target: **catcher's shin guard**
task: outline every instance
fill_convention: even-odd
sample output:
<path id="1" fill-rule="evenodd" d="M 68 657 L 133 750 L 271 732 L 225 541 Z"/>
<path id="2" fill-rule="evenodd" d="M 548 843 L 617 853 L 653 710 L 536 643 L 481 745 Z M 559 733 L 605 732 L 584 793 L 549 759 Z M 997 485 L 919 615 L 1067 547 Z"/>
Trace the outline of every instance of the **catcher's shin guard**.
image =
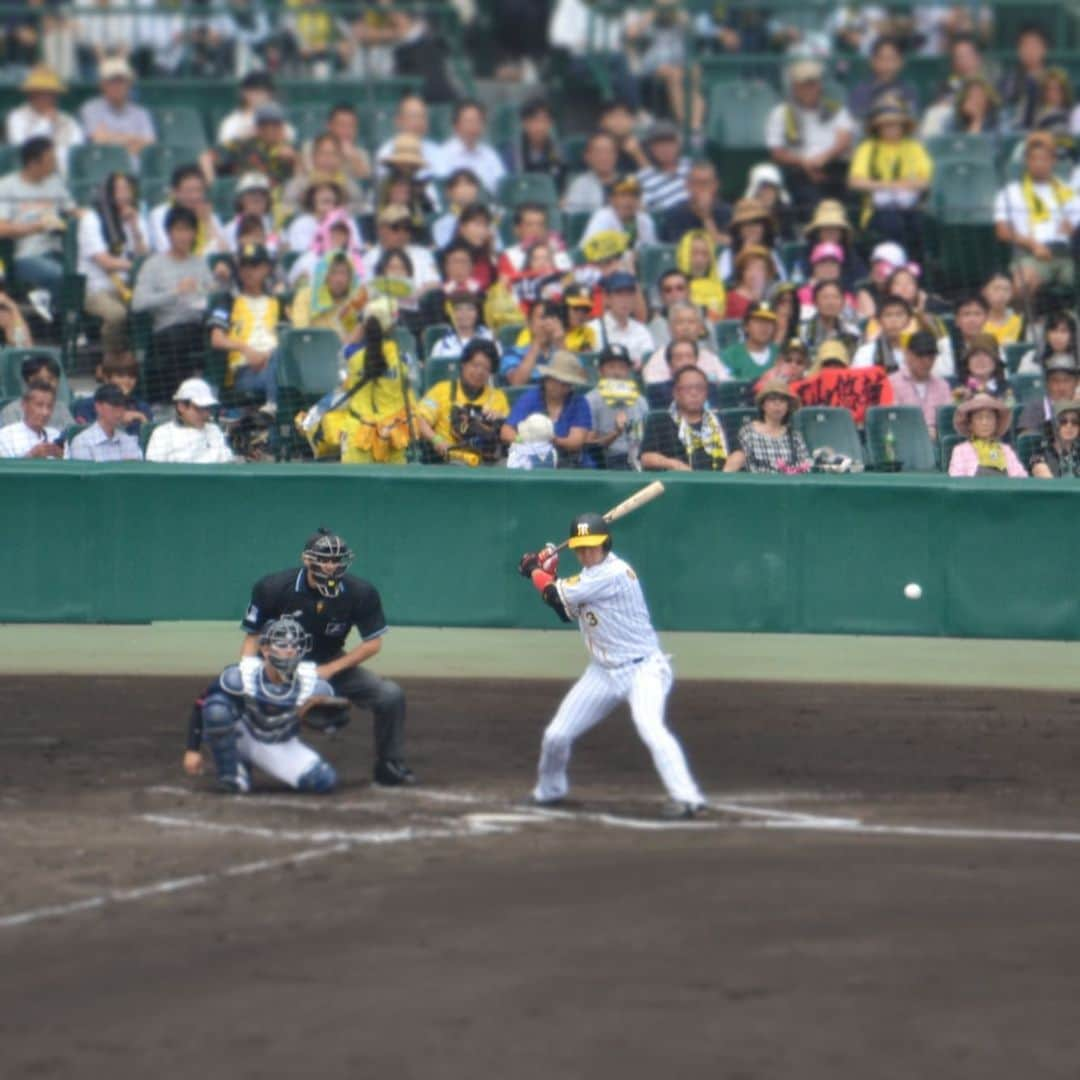
<path id="1" fill-rule="evenodd" d="M 333 791 L 337 783 L 337 773 L 327 761 L 321 760 L 298 779 L 297 784 L 297 790 L 319 794 L 325 794 Z"/>
<path id="2" fill-rule="evenodd" d="M 237 793 L 250 792 L 250 776 L 238 753 L 236 728 L 238 713 L 232 702 L 222 695 L 211 695 L 203 702 L 202 711 L 204 735 L 216 767 L 219 785 L 224 790 Z"/>

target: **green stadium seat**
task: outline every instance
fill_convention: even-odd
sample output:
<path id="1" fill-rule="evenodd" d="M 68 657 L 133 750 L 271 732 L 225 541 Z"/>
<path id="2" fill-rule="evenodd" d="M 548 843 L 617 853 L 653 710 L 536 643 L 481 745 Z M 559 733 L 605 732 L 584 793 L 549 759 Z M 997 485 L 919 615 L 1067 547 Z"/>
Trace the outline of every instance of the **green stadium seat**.
<path id="1" fill-rule="evenodd" d="M 943 224 L 992 224 L 994 202 L 1000 186 L 997 171 L 992 162 L 954 159 L 941 162 L 935 169 L 931 191 L 931 203 L 937 217 Z"/>
<path id="2" fill-rule="evenodd" d="M 428 360 L 424 367 L 424 389 L 426 390 L 440 382 L 450 378 L 456 378 L 460 358 L 450 357 L 441 357 Z"/>
<path id="3" fill-rule="evenodd" d="M 756 418 L 758 414 L 757 409 L 748 407 L 719 408 L 718 415 L 722 425 L 729 451 L 733 451 L 738 448 L 738 433 L 746 420 Z"/>
<path id="4" fill-rule="evenodd" d="M 287 107 L 286 111 L 287 119 L 296 132 L 297 138 L 300 143 L 305 143 L 314 138 L 325 130 L 329 111 L 326 107 L 319 105 L 299 105 Z"/>
<path id="5" fill-rule="evenodd" d="M 424 330 L 422 336 L 422 347 L 424 357 L 429 357 L 432 349 L 442 338 L 453 331 L 452 325 L 445 323 L 437 323 L 427 326 Z"/>
<path id="6" fill-rule="evenodd" d="M 925 147 L 938 167 L 947 160 L 956 159 L 973 162 L 980 162 L 996 165 L 999 148 L 998 139 L 993 135 L 952 134 L 932 137 L 926 140 Z"/>
<path id="7" fill-rule="evenodd" d="M 1031 374 L 1019 375 L 1012 376 L 1009 380 L 1017 401 L 1021 404 L 1043 396 L 1045 392 L 1045 381 L 1043 375 Z"/>
<path id="8" fill-rule="evenodd" d="M 639 281 L 646 290 L 652 290 L 661 274 L 666 270 L 676 268 L 676 246 L 658 244 L 656 245 L 642 245 L 637 252 L 637 276 Z"/>
<path id="9" fill-rule="evenodd" d="M 794 278 L 801 262 L 809 255 L 809 246 L 806 241 L 783 242 L 780 249 L 780 257 L 789 278 Z"/>
<path id="10" fill-rule="evenodd" d="M 887 468 L 897 465 L 906 472 L 932 471 L 936 469 L 935 453 L 921 409 L 914 406 L 878 406 L 867 409 L 865 428 L 869 464 L 873 467 Z"/>
<path id="11" fill-rule="evenodd" d="M 282 334 L 279 341 L 277 374 L 278 394 L 277 433 L 282 455 L 287 458 L 302 444 L 294 425 L 295 415 L 339 387 L 341 380 L 341 342 L 335 331 L 327 329 L 289 329 Z"/>
<path id="12" fill-rule="evenodd" d="M 512 324 L 500 328 L 496 336 L 500 347 L 503 351 L 516 347 L 516 341 L 522 331 L 526 328 L 524 324 Z"/>
<path id="13" fill-rule="evenodd" d="M 121 147 L 110 145 L 88 144 L 71 148 L 68 159 L 69 176 L 72 181 L 87 184 L 100 184 L 110 173 L 117 172 L 129 173 L 132 171 L 131 158 L 127 151 Z"/>
<path id="14" fill-rule="evenodd" d="M 765 144 L 765 128 L 769 113 L 782 100 L 770 84 L 758 80 L 716 83 L 710 87 L 708 133 L 710 139 L 722 149 L 741 148 L 763 148 Z"/>
<path id="15" fill-rule="evenodd" d="M 940 468 L 942 472 L 948 473 L 950 463 L 953 450 L 959 445 L 965 441 L 964 437 L 956 433 L 945 436 L 940 440 Z"/>
<path id="16" fill-rule="evenodd" d="M 721 410 L 735 408 L 749 407 L 753 398 L 753 381 L 732 380 L 723 382 L 711 383 L 709 387 L 709 402 L 713 407 Z"/>
<path id="17" fill-rule="evenodd" d="M 576 249 L 580 243 L 592 213 L 588 211 L 577 211 L 563 214 L 563 237 L 568 249 Z"/>
<path id="18" fill-rule="evenodd" d="M 862 445 L 851 413 L 843 408 L 816 406 L 805 406 L 795 413 L 795 425 L 802 435 L 811 454 L 822 448 L 828 448 L 861 465 L 864 461 Z"/>
<path id="19" fill-rule="evenodd" d="M 1018 342 L 1004 346 L 1002 351 L 1005 364 L 1010 377 L 1014 376 L 1022 360 L 1027 353 L 1033 350 L 1034 346 L 1029 342 Z"/>
<path id="20" fill-rule="evenodd" d="M 396 325 L 390 336 L 397 346 L 399 354 L 402 358 L 409 356 L 418 360 L 420 356 L 420 351 L 415 337 L 412 332 L 402 325 Z"/>
<path id="21" fill-rule="evenodd" d="M 563 159 L 569 172 L 573 174 L 585 170 L 584 154 L 587 146 L 589 136 L 585 134 L 577 134 L 561 137 L 560 143 Z"/>
<path id="22" fill-rule="evenodd" d="M 13 146 L 4 144 L 0 146 L 0 176 L 5 175 L 18 169 L 19 165 L 19 159 L 18 148 Z"/>
<path id="23" fill-rule="evenodd" d="M 1019 436 L 1015 441 L 1015 451 L 1022 465 L 1030 472 L 1031 468 L 1031 458 L 1041 445 L 1043 435 L 1030 433 Z"/>
<path id="24" fill-rule="evenodd" d="M 216 215 L 224 222 L 233 220 L 235 213 L 235 190 L 238 177 L 217 177 L 210 186 L 210 198 Z"/>
<path id="25" fill-rule="evenodd" d="M 198 163 L 198 152 L 191 146 L 156 143 L 144 148 L 140 155 L 140 180 L 144 199 L 146 199 L 145 187 L 149 178 L 158 178 L 167 185 L 174 170 L 179 167 Z"/>
<path id="26" fill-rule="evenodd" d="M 206 148 L 207 142 L 202 116 L 198 110 L 189 105 L 170 105 L 153 108 L 152 114 L 157 136 L 157 145 L 182 148 L 199 152 Z"/>
<path id="27" fill-rule="evenodd" d="M 742 334 L 742 322 L 738 319 L 719 320 L 712 325 L 712 331 L 717 347 L 721 351 L 731 345 L 738 343 Z"/>
<path id="28" fill-rule="evenodd" d="M 781 90 L 783 58 L 774 53 L 727 53 L 718 55 L 708 55 L 701 58 L 702 81 L 703 87 L 710 89 L 717 84 L 728 85 L 748 80 L 766 83 L 777 91 Z"/>
<path id="29" fill-rule="evenodd" d="M 511 409 L 521 397 L 533 387 L 527 384 L 518 386 L 503 386 L 501 388 L 507 399 Z"/>
<path id="30" fill-rule="evenodd" d="M 552 176 L 542 173 L 526 173 L 504 176 L 499 182 L 496 193 L 496 201 L 505 208 L 511 209 L 523 203 L 539 203 L 550 208 L 556 207 L 558 203 L 558 194 Z"/>
<path id="31" fill-rule="evenodd" d="M 139 445 L 144 455 L 154 430 L 162 424 L 169 422 L 166 420 L 161 420 L 141 424 L 139 431 Z"/>

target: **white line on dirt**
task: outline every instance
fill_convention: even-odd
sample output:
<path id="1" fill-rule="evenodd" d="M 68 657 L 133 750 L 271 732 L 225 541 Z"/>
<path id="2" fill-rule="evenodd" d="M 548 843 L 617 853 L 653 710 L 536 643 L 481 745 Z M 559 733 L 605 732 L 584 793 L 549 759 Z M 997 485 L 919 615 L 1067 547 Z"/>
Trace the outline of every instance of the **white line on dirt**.
<path id="1" fill-rule="evenodd" d="M 280 841 L 320 843 L 342 842 L 350 845 L 385 844 L 462 836 L 467 834 L 468 828 L 441 828 L 433 829 L 406 827 L 397 829 L 351 830 L 295 830 L 213 822 L 193 818 L 154 814 L 142 814 L 140 819 L 149 823 L 168 828 L 183 828 L 225 834 L 233 834 Z"/>
<path id="2" fill-rule="evenodd" d="M 350 845 L 339 844 L 334 846 L 304 851 L 287 856 L 231 866 L 221 871 L 202 873 L 182 878 L 165 880 L 134 888 L 114 890 L 89 898 L 67 904 L 45 906 L 0 917 L 0 929 L 23 926 L 43 920 L 103 908 L 110 904 L 132 902 L 158 895 L 169 894 L 235 877 L 251 875 L 311 861 L 347 851 Z"/>
<path id="3" fill-rule="evenodd" d="M 876 825 L 853 820 L 819 818 L 807 820 L 771 820 L 752 823 L 744 822 L 741 827 L 759 829 L 817 831 L 869 835 L 904 836 L 923 838 L 1019 841 L 1062 843 L 1080 843 L 1080 833 L 1033 830 L 986 829 L 962 827 L 928 826 Z"/>
<path id="4" fill-rule="evenodd" d="M 356 811 L 367 812 L 385 812 L 388 808 L 388 803 L 376 801 L 343 801 L 301 794 L 293 796 L 285 795 L 276 796 L 260 794 L 256 797 L 220 795 L 216 793 L 212 797 L 229 805 L 255 809 L 266 806 L 271 806 L 313 812 L 330 812 L 343 813 Z M 147 794 L 177 796 L 192 796 L 206 794 L 192 789 L 163 785 L 157 785 L 145 788 Z"/>

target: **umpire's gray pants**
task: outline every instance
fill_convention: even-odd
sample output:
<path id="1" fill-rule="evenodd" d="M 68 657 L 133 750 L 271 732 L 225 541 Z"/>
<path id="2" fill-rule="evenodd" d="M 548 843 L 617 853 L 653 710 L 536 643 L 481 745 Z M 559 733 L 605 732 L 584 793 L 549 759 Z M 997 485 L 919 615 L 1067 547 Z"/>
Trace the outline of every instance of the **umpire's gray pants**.
<path id="1" fill-rule="evenodd" d="M 355 705 L 373 711 L 376 761 L 403 759 L 405 715 L 405 696 L 400 686 L 391 680 L 383 678 L 361 666 L 355 666 L 336 675 L 329 680 L 334 689 L 335 693 L 348 699 Z"/>

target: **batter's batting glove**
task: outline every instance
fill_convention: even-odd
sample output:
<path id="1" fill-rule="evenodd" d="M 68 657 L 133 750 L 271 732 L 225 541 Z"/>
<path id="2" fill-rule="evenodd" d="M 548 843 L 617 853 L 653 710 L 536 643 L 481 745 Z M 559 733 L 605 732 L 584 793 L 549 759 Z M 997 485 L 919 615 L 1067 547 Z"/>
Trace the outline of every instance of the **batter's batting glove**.
<path id="1" fill-rule="evenodd" d="M 519 562 L 518 570 L 521 576 L 527 579 L 531 579 L 533 572 L 540 568 L 540 556 L 536 553 L 526 553 L 521 558 Z"/>
<path id="2" fill-rule="evenodd" d="M 553 577 L 557 576 L 559 557 L 559 553 L 557 547 L 554 543 L 548 542 L 541 550 L 538 554 L 539 568 Z"/>

